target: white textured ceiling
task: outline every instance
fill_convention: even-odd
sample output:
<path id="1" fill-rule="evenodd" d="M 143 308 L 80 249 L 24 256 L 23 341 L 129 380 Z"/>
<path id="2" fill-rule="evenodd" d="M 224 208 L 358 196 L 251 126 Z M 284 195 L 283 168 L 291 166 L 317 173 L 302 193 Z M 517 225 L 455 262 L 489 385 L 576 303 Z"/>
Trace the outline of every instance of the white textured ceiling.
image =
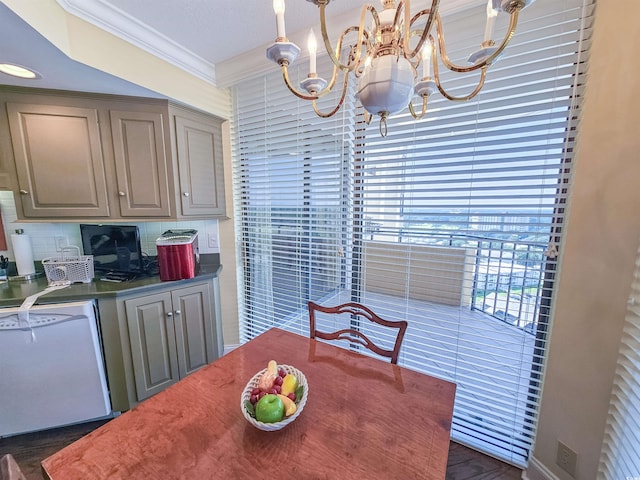
<path id="1" fill-rule="evenodd" d="M 136 19 L 175 41 L 197 55 L 212 63 L 217 64 L 273 42 L 276 37 L 276 23 L 271 0 L 103 0 L 127 15 Z M 318 7 L 308 1 L 302 0 L 286 0 L 285 22 L 288 33 L 306 30 L 319 23 Z M 360 20 L 357 16 L 363 0 L 334 0 L 327 8 L 327 12 L 333 16 L 354 10 L 353 24 Z"/>
<path id="2" fill-rule="evenodd" d="M 68 12 L 158 56 L 172 62 L 178 59 L 181 67 L 219 86 L 227 86 L 256 70 L 272 67 L 265 57 L 265 50 L 276 38 L 275 15 L 272 8 L 272 0 L 56 0 L 58 4 Z M 58 88 L 115 93 L 143 94 L 139 91 L 127 91 L 126 82 L 121 84 L 115 78 L 75 62 L 53 51 L 54 47 L 0 1 L 0 46 L 0 62 L 11 61 L 33 66 L 43 74 L 43 79 L 36 85 L 44 88 Z M 287 36 L 304 48 L 306 34 L 312 26 L 319 35 L 319 8 L 307 0 L 286 0 L 286 20 Z M 327 7 L 327 16 L 331 21 L 330 34 L 336 34 L 348 25 L 358 25 L 363 0 L 332 0 Z M 441 0 L 441 14 L 485 3 L 487 0 Z M 0 73 L 0 84 L 27 85 L 22 81 Z M 412 10 L 426 8 L 431 4 L 431 0 L 414 0 Z M 377 0 L 372 2 L 377 9 L 381 3 Z"/>

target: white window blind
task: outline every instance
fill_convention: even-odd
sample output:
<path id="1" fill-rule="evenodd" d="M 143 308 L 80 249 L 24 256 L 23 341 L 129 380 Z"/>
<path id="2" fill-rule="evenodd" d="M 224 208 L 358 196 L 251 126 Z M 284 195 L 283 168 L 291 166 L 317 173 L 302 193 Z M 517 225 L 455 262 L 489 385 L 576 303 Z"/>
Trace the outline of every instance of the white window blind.
<path id="1" fill-rule="evenodd" d="M 237 88 L 235 98 L 237 139 L 234 172 L 237 230 L 240 237 L 240 256 L 239 276 L 241 283 L 241 340 L 248 340 L 269 327 L 289 322 L 300 334 L 309 326 L 300 324 L 300 312 L 310 297 L 310 292 L 332 288 L 339 271 L 339 250 L 346 240 L 347 231 L 343 224 L 347 209 L 346 196 L 343 192 L 354 147 L 353 96 L 348 97 L 343 110 L 326 121 L 315 114 L 308 103 L 297 100 L 283 85 L 281 76 L 277 71 L 270 75 L 247 81 Z M 338 102 L 333 94 L 319 102 L 322 110 L 330 110 L 333 102 Z M 328 62 L 319 59 L 318 65 L 328 69 Z M 295 78 L 296 73 L 294 68 L 290 75 Z M 335 270 L 334 274 L 319 273 Z"/>
<path id="2" fill-rule="evenodd" d="M 534 441 L 548 332 L 549 311 L 572 158 L 574 137 L 585 75 L 593 8 L 592 0 L 537 1 L 522 13 L 517 33 L 508 49 L 490 70 L 482 93 L 469 103 L 450 102 L 435 94 L 425 119 L 417 122 L 405 111 L 389 119 L 388 137 L 380 137 L 376 118 L 366 127 L 360 107 L 348 102 L 337 116 L 322 120 L 314 114 L 309 103 L 296 99 L 284 86 L 279 71 L 241 83 L 234 90 L 236 142 L 234 172 L 241 306 L 241 337 L 244 342 L 273 325 L 308 335 L 307 300 L 329 305 L 358 300 L 389 320 L 406 319 L 409 323 L 398 364 L 454 381 L 458 386 L 452 438 L 518 466 L 525 466 Z M 459 62 L 482 41 L 484 4 L 444 19 L 449 56 Z M 451 93 L 461 95 L 473 89 L 473 80 L 450 74 L 442 82 Z M 385 344 L 390 338 L 361 324 L 369 335 Z M 330 67 L 319 59 L 320 75 L 328 76 Z M 324 111 L 337 101 L 334 95 L 323 103 Z M 304 78 L 306 65 L 301 65 L 298 78 Z"/>
<path id="3" fill-rule="evenodd" d="M 627 314 L 619 354 L 618 365 L 614 381 L 607 425 L 600 464 L 599 478 L 607 480 L 628 479 L 634 479 L 640 477 L 640 249 L 636 259 L 636 267 L 627 309 Z"/>

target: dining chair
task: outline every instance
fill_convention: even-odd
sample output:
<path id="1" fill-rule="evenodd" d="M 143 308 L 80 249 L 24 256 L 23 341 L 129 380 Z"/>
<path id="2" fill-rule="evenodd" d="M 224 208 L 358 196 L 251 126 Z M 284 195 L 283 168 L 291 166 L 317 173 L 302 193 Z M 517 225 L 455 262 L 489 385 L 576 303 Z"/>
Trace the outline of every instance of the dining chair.
<path id="1" fill-rule="evenodd" d="M 22 472 L 19 466 L 11 454 L 6 454 L 0 458 L 0 480 L 26 480 L 26 478 Z"/>
<path id="2" fill-rule="evenodd" d="M 397 364 L 399 354 L 401 346 L 408 324 L 406 321 L 391 321 L 383 319 L 366 306 L 355 302 L 350 302 L 335 306 L 322 306 L 312 301 L 308 302 L 310 326 L 310 337 L 328 340 L 347 340 L 353 343 L 363 346 L 381 356 L 390 358 L 392 364 Z M 335 331 L 331 332 L 324 332 L 317 329 L 316 312 L 320 312 L 333 315 L 341 315 L 348 314 L 353 319 L 358 319 L 363 318 L 371 322 L 396 330 L 394 346 L 391 350 L 383 348 L 375 343 L 362 332 L 353 326 Z"/>

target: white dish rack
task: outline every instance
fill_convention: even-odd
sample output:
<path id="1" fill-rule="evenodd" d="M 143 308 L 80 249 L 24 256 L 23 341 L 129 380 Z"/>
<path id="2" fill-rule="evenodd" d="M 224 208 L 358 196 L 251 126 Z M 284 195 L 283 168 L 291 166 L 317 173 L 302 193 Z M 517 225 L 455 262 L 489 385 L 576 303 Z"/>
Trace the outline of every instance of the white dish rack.
<path id="1" fill-rule="evenodd" d="M 72 283 L 90 283 L 94 277 L 94 263 L 92 255 L 81 255 L 79 246 L 67 246 L 62 249 L 61 256 L 43 259 L 42 262 L 49 285 L 55 284 L 56 285 L 67 282 Z"/>

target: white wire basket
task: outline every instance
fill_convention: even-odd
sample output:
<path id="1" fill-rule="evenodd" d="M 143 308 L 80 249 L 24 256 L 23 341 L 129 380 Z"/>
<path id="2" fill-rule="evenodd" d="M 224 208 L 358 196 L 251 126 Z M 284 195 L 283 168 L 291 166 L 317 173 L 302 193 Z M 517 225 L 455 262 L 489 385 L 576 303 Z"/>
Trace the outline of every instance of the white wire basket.
<path id="1" fill-rule="evenodd" d="M 50 285 L 55 282 L 84 283 L 90 283 L 94 277 L 94 263 L 92 255 L 80 255 L 80 248 L 76 246 L 68 246 L 63 248 L 60 257 L 52 257 L 41 260 L 44 268 L 47 279 Z"/>
<path id="2" fill-rule="evenodd" d="M 301 413 L 307 401 L 308 395 L 308 386 L 306 378 L 302 372 L 294 367 L 287 365 L 278 365 L 279 368 L 283 368 L 286 373 L 290 373 L 295 375 L 298 381 L 298 385 L 301 386 L 303 391 L 302 398 L 296 399 L 297 409 L 291 416 L 285 418 L 279 422 L 271 423 L 264 423 L 257 420 L 248 412 L 245 404 L 249 401 L 251 392 L 253 388 L 258 386 L 259 381 L 262 375 L 267 369 L 264 369 L 254 375 L 247 384 L 241 396 L 240 404 L 243 415 L 247 421 L 257 428 L 264 431 L 276 431 L 281 429 L 293 422 Z"/>

